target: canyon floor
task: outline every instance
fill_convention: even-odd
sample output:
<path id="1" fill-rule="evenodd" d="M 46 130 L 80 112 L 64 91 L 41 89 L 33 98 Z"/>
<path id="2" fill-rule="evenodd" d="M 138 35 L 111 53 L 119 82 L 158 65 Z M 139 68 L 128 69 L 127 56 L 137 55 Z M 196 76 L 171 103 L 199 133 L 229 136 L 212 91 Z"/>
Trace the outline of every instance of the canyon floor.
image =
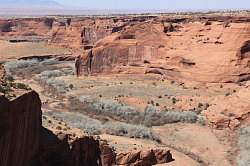
<path id="1" fill-rule="evenodd" d="M 249 132 L 248 127 L 250 123 L 249 112 L 250 82 L 246 80 L 236 83 L 231 81 L 227 82 L 205 81 L 196 82 L 173 79 L 179 75 L 169 78 L 157 71 L 149 72 L 139 72 L 143 70 L 148 70 L 148 65 L 145 61 L 141 64 L 133 64 L 121 65 L 111 72 L 84 74 L 77 77 L 74 60 L 81 49 L 68 48 L 59 44 L 48 44 L 44 40 L 36 42 L 32 41 L 10 42 L 9 37 L 2 36 L 0 42 L 0 59 L 5 68 L 7 75 L 16 82 L 27 85 L 38 93 L 42 101 L 43 121 L 43 126 L 57 135 L 64 133 L 68 134 L 72 139 L 86 135 L 93 135 L 97 138 L 105 141 L 119 153 L 138 151 L 157 148 L 171 151 L 174 161 L 162 165 L 170 166 L 223 165 L 228 166 L 241 165 L 249 165 Z M 174 43 L 168 43 L 169 47 L 177 46 L 168 52 L 170 56 L 181 52 L 186 53 L 177 42 L 173 39 Z M 107 41 L 115 45 L 109 38 L 100 42 L 103 47 L 108 47 Z M 189 31 L 196 31 L 198 23 L 189 23 L 197 25 L 188 25 Z M 198 62 L 206 63 L 204 59 L 196 57 Z M 248 34 L 249 23 L 245 28 L 244 34 Z M 239 30 L 243 25 L 233 25 Z M 153 65 L 165 65 L 154 61 Z M 67 42 L 73 36 L 67 35 Z M 208 71 L 202 68 L 200 73 Z M 58 31 L 57 35 L 61 36 L 62 32 Z M 173 35 L 172 38 L 178 38 L 178 35 Z M 188 52 L 188 59 L 192 52 Z M 224 36 L 223 40 L 230 39 Z M 191 79 L 196 77 L 190 75 Z M 215 45 L 216 50 L 220 49 Z"/>
<path id="2" fill-rule="evenodd" d="M 58 134 L 63 130 L 72 135 L 80 135 L 89 132 L 88 134 L 94 134 L 105 140 L 118 151 L 126 151 L 141 150 L 147 148 L 165 148 L 170 149 L 174 157 L 175 161 L 165 165 L 216 165 L 219 163 L 225 165 L 230 165 L 234 163 L 235 159 L 234 155 L 237 149 L 234 146 L 237 141 L 237 136 L 232 130 L 215 130 L 207 126 L 205 121 L 200 113 L 213 97 L 227 94 L 232 91 L 228 85 L 222 88 L 218 85 L 211 85 L 208 87 L 186 87 L 175 82 L 163 79 L 159 76 L 151 74 L 147 75 L 131 74 L 94 75 L 77 77 L 74 73 L 74 61 L 60 61 L 53 58 L 40 61 L 34 59 L 14 61 L 8 61 L 18 65 L 17 66 L 11 69 L 14 77 L 16 81 L 28 85 L 39 94 L 42 101 L 43 117 L 44 126 Z M 93 104 L 105 102 L 109 104 L 121 104 L 120 107 L 131 107 L 140 112 L 144 112 L 145 108 L 150 107 L 154 108 L 158 111 L 185 110 L 189 110 L 197 111 L 200 117 L 200 121 L 183 123 L 178 118 L 173 124 L 169 124 L 147 128 L 146 130 L 152 130 L 153 134 L 159 138 L 161 142 L 148 139 L 129 138 L 132 136 L 115 136 L 120 135 L 119 128 L 111 135 L 105 131 L 101 131 L 103 123 L 110 123 L 116 126 L 116 122 L 123 121 L 123 117 L 115 121 L 101 113 L 97 115 L 88 112 L 84 112 L 84 106 L 80 103 L 77 99 L 83 102 L 87 102 Z M 48 78 L 40 78 L 49 70 L 54 71 Z M 63 71 L 68 69 L 69 73 L 57 75 L 57 71 Z M 41 79 L 50 79 L 56 82 L 47 85 L 47 81 Z M 13 53 L 9 52 L 11 59 L 19 57 Z M 22 67 L 20 63 L 27 63 L 27 66 Z M 21 47 L 20 52 L 24 50 Z M 84 122 L 87 117 L 87 122 Z"/>

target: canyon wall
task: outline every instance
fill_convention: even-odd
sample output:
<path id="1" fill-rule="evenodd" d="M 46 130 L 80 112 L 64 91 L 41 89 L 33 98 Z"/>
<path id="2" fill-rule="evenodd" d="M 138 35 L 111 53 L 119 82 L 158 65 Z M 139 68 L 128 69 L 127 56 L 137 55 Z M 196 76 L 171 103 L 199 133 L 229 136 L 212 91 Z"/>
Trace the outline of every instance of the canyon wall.
<path id="1" fill-rule="evenodd" d="M 56 135 L 51 131 L 42 126 L 42 118 L 41 101 L 38 94 L 34 91 L 23 91 L 19 97 L 15 98 L 11 96 L 12 99 L 5 97 L 5 94 L 0 94 L 0 161 L 0 166 L 50 166 L 54 165 L 67 166 L 107 166 L 120 164 L 127 165 L 136 165 L 145 166 L 169 162 L 173 161 L 172 154 L 167 149 L 155 149 L 135 152 L 119 153 L 109 147 L 105 140 L 101 140 L 95 139 L 91 136 L 85 136 L 71 140 L 70 140 L 68 135 L 63 133 L 63 132 Z M 5 81 L 4 68 L 0 66 L 0 78 L 1 86 L 7 84 Z M 18 91 L 16 90 L 18 89 L 12 88 L 10 89 Z"/>
<path id="2" fill-rule="evenodd" d="M 98 17 L 94 18 L 88 17 L 77 17 L 73 18 L 69 17 L 62 18 L 58 17 L 38 18 L 11 19 L 7 20 L 0 20 L 0 33 L 3 38 L 22 36 L 30 39 L 35 36 L 40 37 L 50 44 L 70 48 L 76 53 L 81 56 L 77 65 L 82 74 L 99 73 L 109 73 L 113 72 L 118 73 L 128 72 L 145 73 L 154 73 L 163 75 L 164 77 L 182 82 L 192 82 L 211 83 L 240 82 L 249 79 L 250 74 L 249 63 L 249 49 L 250 27 L 250 21 L 249 17 L 209 16 L 199 17 L 183 16 L 179 18 L 168 16 L 121 16 L 117 17 Z"/>
<path id="3" fill-rule="evenodd" d="M 154 21 L 139 23 L 133 26 L 129 26 L 125 28 L 118 33 L 115 33 L 102 39 L 97 42 L 92 50 L 92 56 L 88 52 L 82 55 L 81 66 L 82 73 L 90 73 L 87 69 L 91 68 L 91 73 L 99 73 L 124 72 L 129 71 L 139 73 L 153 73 L 160 74 L 167 78 L 180 81 L 187 82 L 215 83 L 238 82 L 249 80 L 250 73 L 249 60 L 249 50 L 250 24 L 249 20 L 241 22 L 236 21 L 228 23 L 229 19 L 222 22 L 217 20 L 209 22 L 192 21 L 177 23 L 169 23 Z"/>
<path id="4" fill-rule="evenodd" d="M 15 19 L 0 19 L 0 32 L 1 36 L 10 36 L 8 37 L 15 36 L 38 36 L 36 35 L 43 36 L 47 36 L 50 31 L 52 27 L 52 22 L 53 24 L 54 19 L 46 18 L 17 18 Z"/>

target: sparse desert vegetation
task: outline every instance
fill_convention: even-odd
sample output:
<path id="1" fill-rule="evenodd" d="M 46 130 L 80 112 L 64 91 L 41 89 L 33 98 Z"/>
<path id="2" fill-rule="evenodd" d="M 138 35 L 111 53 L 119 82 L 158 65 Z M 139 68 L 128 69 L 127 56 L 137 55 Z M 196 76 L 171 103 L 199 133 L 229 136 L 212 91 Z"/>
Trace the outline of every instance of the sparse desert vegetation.
<path id="1" fill-rule="evenodd" d="M 29 60 L 16 60 L 5 63 L 5 69 L 8 75 L 9 74 L 12 72 L 14 72 L 14 70 L 19 69 L 21 69 L 31 67 L 39 64 L 39 61 L 36 59 L 33 59 Z"/>
<path id="2" fill-rule="evenodd" d="M 104 123 L 98 120 L 94 119 L 91 118 L 80 113 L 64 112 L 48 112 L 44 114 L 46 114 L 57 119 L 61 120 L 65 122 L 71 126 L 77 128 L 79 128 L 91 135 L 99 135 L 104 133 L 119 136 L 124 136 L 132 138 L 137 138 L 148 139 L 156 141 L 159 141 L 156 136 L 154 136 L 150 128 L 144 127 L 144 126 L 128 124 L 120 122 L 115 122 L 109 121 Z"/>
<path id="3" fill-rule="evenodd" d="M 149 140 L 159 143 L 162 141 L 153 130 L 154 126 L 163 126 L 167 124 L 185 123 L 198 125 L 206 128 L 208 124 L 202 113 L 210 107 L 209 103 L 205 101 L 200 101 L 198 103 L 192 93 L 198 89 L 183 88 L 176 83 L 164 81 L 156 82 L 151 80 L 155 77 L 150 78 L 148 82 L 138 80 L 129 78 L 117 77 L 114 80 L 110 79 L 95 79 L 86 77 L 82 78 L 80 85 L 78 79 L 74 79 L 73 63 L 69 62 L 59 61 L 55 59 L 47 59 L 43 60 L 33 59 L 30 60 L 24 60 L 8 62 L 5 65 L 10 80 L 17 76 L 29 80 L 31 76 L 35 82 L 41 85 L 44 89 L 45 94 L 49 94 L 51 101 L 46 101 L 45 108 L 52 111 L 44 112 L 45 116 L 54 117 L 46 122 L 50 125 L 54 125 L 53 118 L 61 122 L 53 128 L 59 132 L 68 131 L 68 127 L 80 129 L 90 135 L 97 135 L 108 134 L 110 135 Z M 140 98 L 144 100 L 143 108 L 126 102 L 126 99 L 132 97 Z M 60 104 L 52 106 L 54 98 L 56 98 L 62 96 L 68 100 L 68 104 Z M 179 109 L 179 105 L 185 101 L 180 96 L 191 96 L 185 100 L 190 101 L 191 106 L 186 109 Z M 190 152 L 179 147 L 177 149 L 188 155 L 194 156 L 199 159 L 199 155 Z M 220 95 L 224 95 L 227 89 L 219 88 L 221 92 L 213 92 L 210 94 Z M 149 84 L 152 91 L 144 89 L 148 88 L 143 84 Z M 71 112 L 60 112 L 66 109 Z M 63 126 L 64 122 L 67 126 Z M 176 148 L 172 144 L 171 147 Z"/>
<path id="4" fill-rule="evenodd" d="M 69 143 L 68 151 L 78 153 L 70 149 L 81 145 L 83 135 L 94 136 L 93 142 L 97 141 L 96 152 L 109 152 L 108 156 L 113 157 L 112 151 L 119 155 L 116 150 L 121 150 L 126 160 L 140 156 L 134 161 L 153 159 L 160 156 L 164 161 L 168 159 L 161 156 L 165 152 L 176 159 L 172 165 L 209 165 L 213 166 L 222 165 L 230 166 L 235 165 L 244 166 L 250 164 L 249 157 L 249 119 L 250 78 L 249 61 L 249 11 L 244 14 L 219 12 L 213 13 L 191 13 L 187 12 L 176 16 L 171 14 L 143 15 L 123 15 L 90 17 L 56 16 L 29 18 L 16 18 L 0 19 L 0 95 L 7 97 L 6 104 L 14 104 L 14 108 L 22 108 L 17 116 L 10 114 L 11 118 L 1 119 L 0 125 L 4 132 L 15 125 L 18 131 L 29 129 L 36 132 L 16 132 L 12 133 L 22 141 L 5 144 L 12 148 L 12 144 L 20 143 L 20 148 L 25 143 L 22 139 L 40 137 L 39 131 L 42 127 L 43 137 L 51 133 L 55 138 L 50 137 L 48 141 L 43 141 L 42 145 L 56 141 L 56 146 L 49 145 L 49 150 L 53 147 L 53 152 L 59 146 L 58 142 Z M 111 149 L 98 150 L 100 143 L 106 143 Z M 36 155 L 45 163 L 42 158 L 47 158 L 47 151 L 44 155 Z M 37 118 L 37 125 L 34 121 L 30 114 Z M 84 152 L 85 145 L 77 149 Z M 34 106 L 34 112 L 26 111 Z M 141 151 L 147 148 L 151 150 L 141 153 Z M 63 154 L 60 159 L 71 155 Z M 164 149 L 156 152 L 153 148 Z M 42 116 L 42 126 L 38 117 Z M 80 141 L 75 144 L 69 144 L 75 141 Z M 154 155 L 148 158 L 143 155 Z M 9 124 L 7 120 L 14 118 Z M 7 106 L 8 110 L 13 106 Z M 0 138 L 10 138 L 6 136 Z M 52 154 L 49 158 L 57 154 Z"/>
<path id="5" fill-rule="evenodd" d="M 16 74 L 21 77 L 26 78 L 33 76 L 44 86 L 45 86 L 52 91 L 54 92 L 52 93 L 64 94 L 65 92 L 70 90 L 69 85 L 66 85 L 64 81 L 63 80 L 59 80 L 56 78 L 65 75 L 72 75 L 74 74 L 73 69 L 71 66 L 67 66 L 64 68 L 57 69 L 59 68 L 55 66 L 57 65 L 61 65 L 59 61 L 55 59 L 49 59 L 41 60 L 35 59 L 31 59 L 29 60 L 18 60 L 12 61 L 5 63 L 5 68 L 7 73 L 11 78 L 11 74 Z M 49 68 L 51 70 L 46 70 Z"/>
<path id="6" fill-rule="evenodd" d="M 244 127 L 240 129 L 239 134 L 239 139 L 238 143 L 239 147 L 239 155 L 237 159 L 237 162 L 238 166 L 245 166 L 250 165 L 250 157 L 249 159 L 250 151 L 250 127 Z"/>
<path id="7" fill-rule="evenodd" d="M 134 108 L 133 107 L 118 103 L 114 101 L 104 100 L 97 101 L 93 101 L 90 99 L 85 98 L 81 97 L 79 101 L 75 98 L 71 98 L 72 103 L 70 108 L 72 111 L 76 111 L 89 114 L 102 116 L 107 117 L 111 117 L 114 119 L 126 122 L 127 123 L 138 124 L 147 126 L 152 127 L 150 126 L 155 126 L 162 125 L 170 123 L 176 123 L 180 122 L 185 123 L 194 123 L 198 120 L 198 116 L 195 112 L 187 111 L 181 112 L 176 110 L 162 111 L 158 111 L 154 108 L 156 107 L 148 106 L 145 108 L 144 112 L 140 112 L 138 111 Z"/>

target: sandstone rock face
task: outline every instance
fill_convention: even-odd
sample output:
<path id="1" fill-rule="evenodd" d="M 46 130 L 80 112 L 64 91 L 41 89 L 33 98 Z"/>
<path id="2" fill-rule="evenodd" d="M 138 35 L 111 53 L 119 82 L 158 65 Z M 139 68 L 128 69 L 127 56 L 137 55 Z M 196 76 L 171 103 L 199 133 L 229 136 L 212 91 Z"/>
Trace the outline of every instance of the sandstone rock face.
<path id="1" fill-rule="evenodd" d="M 4 81 L 5 69 L 4 68 L 1 64 L 0 66 L 0 86 Z"/>
<path id="2" fill-rule="evenodd" d="M 115 151 L 106 144 L 104 143 L 103 142 L 100 146 L 102 156 L 101 154 L 101 160 L 103 164 L 103 166 L 107 166 L 114 165 L 116 162 L 116 155 Z"/>
<path id="3" fill-rule="evenodd" d="M 94 43 L 103 38 L 109 35 L 115 31 L 119 31 L 120 29 L 119 28 L 124 26 L 125 23 L 119 20 L 114 21 L 113 19 L 92 19 L 88 18 L 79 20 L 80 19 L 75 19 L 71 18 L 70 24 L 68 20 L 56 20 L 53 24 L 51 34 L 52 32 L 52 37 L 50 43 L 60 45 L 65 47 L 78 48 L 86 46 L 85 48 L 89 48 L 87 46 L 91 47 Z"/>
<path id="4" fill-rule="evenodd" d="M 0 166 L 40 166 L 59 165 L 66 166 L 70 165 L 75 166 L 86 165 L 95 166 L 100 156 L 99 147 L 99 143 L 91 137 L 85 137 L 75 141 L 71 149 L 66 138 L 61 140 L 50 131 L 42 127 L 42 123 L 41 118 L 42 114 L 41 109 L 41 102 L 37 93 L 33 91 L 25 94 L 15 100 L 11 101 L 3 97 L 0 98 L 0 127 L 1 131 L 0 142 Z"/>
<path id="5" fill-rule="evenodd" d="M 119 32 L 108 36 L 98 41 L 92 50 L 93 54 L 91 58 L 91 64 L 89 64 L 90 58 L 86 52 L 82 56 L 82 65 L 88 67 L 82 67 L 83 71 L 91 65 L 91 73 L 100 73 L 116 71 L 124 66 L 128 66 L 125 70 L 129 70 L 129 66 L 134 63 L 139 64 L 136 72 L 147 73 L 152 67 L 157 69 L 156 75 L 162 73 L 165 77 L 176 80 L 183 81 L 188 81 L 206 83 L 231 82 L 240 82 L 245 80 L 249 80 L 250 71 L 249 64 L 249 49 L 250 27 L 250 23 L 248 19 L 235 18 L 231 20 L 230 26 L 225 27 L 221 21 L 227 21 L 227 18 L 207 18 L 209 24 L 204 25 L 203 21 L 185 20 L 185 22 L 167 24 L 161 21 L 148 21 L 125 27 Z M 151 63 L 144 64 L 145 60 Z"/>
<path id="6" fill-rule="evenodd" d="M 147 166 L 152 165 L 165 163 L 173 161 L 173 159 L 169 151 L 159 150 L 152 150 L 150 151 L 142 151 L 127 153 L 122 153 L 117 155 L 116 160 L 117 160 L 116 163 L 118 165 L 137 166 Z"/>
<path id="7" fill-rule="evenodd" d="M 4 20 L 2 21 L 0 21 L 0 32 L 10 32 L 11 30 L 11 26 L 12 26 L 11 22 Z"/>
<path id="8" fill-rule="evenodd" d="M 0 20 L 0 35 L 3 36 L 12 37 L 17 36 L 15 37 L 22 36 L 38 36 L 36 35 L 42 36 L 46 36 L 47 34 L 51 29 L 51 22 L 53 22 L 53 18 L 52 20 L 47 18 L 25 18 L 21 19 L 14 19 Z"/>
<path id="9" fill-rule="evenodd" d="M 170 162 L 173 160 L 170 152 L 165 150 L 153 150 L 149 152 L 142 152 L 122 154 L 118 154 L 105 143 L 100 144 L 100 141 L 88 136 L 83 137 L 75 140 L 70 144 L 67 136 L 62 133 L 56 136 L 50 131 L 42 126 L 42 119 L 41 102 L 37 92 L 31 91 L 12 101 L 2 96 L 0 98 L 0 129 L 1 133 L 0 138 L 0 166 L 50 166 L 54 165 L 67 166 L 80 166 L 84 165 L 89 166 L 104 166 L 117 165 L 117 163 L 123 163 L 126 165 L 147 165 Z"/>
<path id="10" fill-rule="evenodd" d="M 100 159 L 101 153 L 101 151 L 99 145 L 99 141 L 95 140 L 91 137 L 84 137 L 74 142 L 73 141 L 71 153 L 73 159 L 72 160 L 72 164 L 70 164 L 76 166 L 89 165 L 94 166 L 98 166 L 101 161 Z"/>
<path id="11" fill-rule="evenodd" d="M 248 84 L 247 86 L 241 89 L 235 93 L 228 96 L 221 96 L 217 97 L 212 101 L 212 105 L 204 113 L 207 118 L 212 125 L 212 127 L 218 129 L 229 128 L 233 130 L 235 129 L 243 123 L 250 115 L 250 105 L 249 101 L 250 95 L 250 87 Z"/>
<path id="12" fill-rule="evenodd" d="M 239 55 L 241 59 L 248 58 L 250 58 L 250 40 L 246 40 L 248 41 L 244 42 L 243 46 L 241 47 L 238 53 L 238 57 Z"/>
<path id="13" fill-rule="evenodd" d="M 0 126 L 1 130 L 0 143 L 0 166 L 14 166 L 18 165 L 22 166 L 26 166 L 32 164 L 30 163 L 35 155 L 39 153 L 41 127 L 41 103 L 37 93 L 33 92 L 29 92 L 13 101 L 9 101 L 3 97 L 0 98 Z"/>
<path id="14" fill-rule="evenodd" d="M 88 64 L 90 58 L 89 54 L 87 55 L 83 55 L 83 62 L 82 64 L 86 66 L 91 65 L 91 73 L 99 73 L 107 71 L 110 71 L 117 66 L 123 66 L 128 64 L 141 62 L 145 60 L 150 61 L 151 59 L 155 59 L 159 58 L 158 48 L 161 44 L 160 40 L 163 40 L 159 34 L 164 33 L 161 24 L 145 23 L 146 24 L 142 23 L 135 25 L 131 28 L 128 28 L 120 32 L 107 37 L 104 39 L 96 43 L 96 47 L 91 51 L 93 52 L 92 59 L 92 63 Z"/>

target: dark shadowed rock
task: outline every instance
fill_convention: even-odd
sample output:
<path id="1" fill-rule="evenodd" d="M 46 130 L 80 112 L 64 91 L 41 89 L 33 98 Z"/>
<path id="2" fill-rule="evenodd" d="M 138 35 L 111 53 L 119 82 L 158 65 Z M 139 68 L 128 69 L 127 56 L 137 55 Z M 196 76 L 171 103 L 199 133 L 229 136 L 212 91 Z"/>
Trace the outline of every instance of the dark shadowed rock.
<path id="1" fill-rule="evenodd" d="M 0 124 L 1 128 L 0 149 L 1 153 L 0 160 L 0 166 L 28 166 L 36 154 L 38 154 L 40 149 L 41 139 L 40 135 L 41 133 L 41 127 L 42 123 L 41 118 L 41 102 L 37 93 L 32 91 L 20 97 L 15 100 L 11 101 L 3 97 L 0 98 Z"/>

